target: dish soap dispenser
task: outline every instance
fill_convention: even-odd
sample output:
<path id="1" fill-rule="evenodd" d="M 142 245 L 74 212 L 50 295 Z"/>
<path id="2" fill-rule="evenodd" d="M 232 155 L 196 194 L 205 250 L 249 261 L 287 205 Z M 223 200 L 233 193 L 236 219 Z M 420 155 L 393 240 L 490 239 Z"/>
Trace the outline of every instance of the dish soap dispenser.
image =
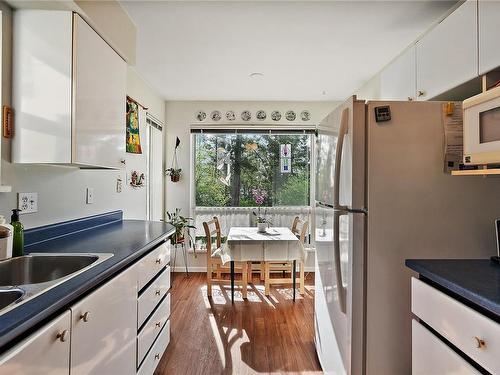
<path id="1" fill-rule="evenodd" d="M 12 209 L 11 224 L 13 228 L 13 249 L 12 253 L 13 257 L 22 256 L 24 255 L 24 228 L 22 224 L 19 219 L 19 212 L 22 210 L 16 209 Z"/>

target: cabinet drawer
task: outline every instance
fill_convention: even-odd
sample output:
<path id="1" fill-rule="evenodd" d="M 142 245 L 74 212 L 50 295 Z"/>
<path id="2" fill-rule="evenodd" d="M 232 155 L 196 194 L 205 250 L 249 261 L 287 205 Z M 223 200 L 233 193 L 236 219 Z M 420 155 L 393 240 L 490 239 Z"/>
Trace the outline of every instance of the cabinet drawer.
<path id="1" fill-rule="evenodd" d="M 153 346 L 140 367 L 137 373 L 139 375 L 152 375 L 154 372 L 158 364 L 170 341 L 170 320 L 168 320 L 159 335 Z"/>
<path id="2" fill-rule="evenodd" d="M 170 294 L 168 294 L 145 324 L 144 326 L 138 334 L 137 355 L 137 363 L 140 364 L 143 360 L 146 354 L 149 350 L 162 328 L 165 324 L 170 314 Z"/>
<path id="3" fill-rule="evenodd" d="M 499 324 L 440 291 L 417 279 L 412 278 L 412 312 L 438 332 L 481 366 L 491 373 L 500 374 L 500 361 L 497 356 L 500 351 L 500 324 Z M 479 340 L 484 340 L 484 344 L 480 344 Z"/>
<path id="4" fill-rule="evenodd" d="M 151 313 L 162 299 L 167 293 L 170 287 L 170 268 L 168 265 L 161 273 L 153 282 L 141 295 L 138 300 L 138 326 L 137 328 L 141 327 L 144 322 Z"/>
<path id="5" fill-rule="evenodd" d="M 169 263 L 170 259 L 170 251 L 166 243 L 159 246 L 150 253 L 144 257 L 137 263 L 138 273 L 138 290 L 141 290 L 150 280 L 154 278 L 157 273 Z"/>
<path id="6" fill-rule="evenodd" d="M 479 374 L 479 372 L 437 337 L 414 319 L 412 322 L 412 375 L 427 375 L 431 374 L 450 375 L 460 375 Z"/>
<path id="7" fill-rule="evenodd" d="M 70 357 L 70 337 L 71 315 L 69 310 L 60 316 L 41 328 L 17 345 L 0 356 L 0 375 L 36 375 L 40 374 L 69 375 Z"/>

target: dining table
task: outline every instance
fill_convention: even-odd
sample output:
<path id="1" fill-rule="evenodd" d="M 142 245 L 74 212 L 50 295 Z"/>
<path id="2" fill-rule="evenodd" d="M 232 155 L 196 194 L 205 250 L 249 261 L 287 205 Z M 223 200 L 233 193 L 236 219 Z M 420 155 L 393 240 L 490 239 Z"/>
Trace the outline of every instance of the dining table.
<path id="1" fill-rule="evenodd" d="M 293 262 L 293 269 L 295 272 L 296 266 L 296 261 L 304 258 L 304 248 L 302 243 L 296 235 L 287 227 L 273 227 L 267 228 L 265 232 L 260 232 L 257 227 L 231 227 L 228 234 L 227 239 L 221 250 L 220 256 L 223 264 L 230 263 L 231 290 L 231 298 L 234 303 L 234 294 L 235 262 L 265 262 L 274 261 Z M 293 299 L 295 302 L 296 286 L 296 273 L 292 272 L 293 286 Z"/>

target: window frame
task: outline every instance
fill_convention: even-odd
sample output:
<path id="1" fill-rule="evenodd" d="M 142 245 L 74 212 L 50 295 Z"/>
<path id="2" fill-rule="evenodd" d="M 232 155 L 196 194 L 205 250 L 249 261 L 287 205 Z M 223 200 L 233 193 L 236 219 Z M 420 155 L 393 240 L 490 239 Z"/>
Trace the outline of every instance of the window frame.
<path id="1" fill-rule="evenodd" d="M 196 201 L 196 134 L 204 133 L 213 134 L 246 134 L 253 133 L 262 134 L 268 132 L 275 135 L 304 134 L 302 135 L 310 134 L 309 160 L 310 162 L 309 173 L 309 205 L 295 207 L 308 207 L 312 208 L 315 204 L 315 173 L 316 169 L 315 154 L 316 135 L 317 131 L 315 125 L 305 126 L 299 128 L 295 127 L 277 126 L 269 126 L 247 125 L 217 126 L 201 125 L 197 124 L 190 127 L 190 208 L 191 217 L 195 217 L 197 208 Z M 223 207 L 213 207 L 216 208 L 233 208 L 233 206 L 225 206 Z M 270 208 L 289 207 L 287 206 L 272 206 Z M 210 207 L 208 206 L 198 206 L 201 207 Z"/>

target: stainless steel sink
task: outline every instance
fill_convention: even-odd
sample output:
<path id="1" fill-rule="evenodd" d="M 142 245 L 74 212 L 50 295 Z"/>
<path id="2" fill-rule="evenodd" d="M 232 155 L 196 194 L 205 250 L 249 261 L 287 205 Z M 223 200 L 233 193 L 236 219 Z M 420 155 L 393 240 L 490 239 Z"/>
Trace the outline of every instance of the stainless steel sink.
<path id="1" fill-rule="evenodd" d="M 28 300 L 43 293 L 52 288 L 68 280 L 110 258 L 114 254 L 99 254 L 95 253 L 77 254 L 69 254 L 46 253 L 42 254 L 32 254 L 0 261 L 0 315 Z"/>
<path id="2" fill-rule="evenodd" d="M 25 293 L 23 290 L 14 288 L 16 289 L 12 289 L 0 290 L 0 310 L 6 307 L 20 299 Z"/>

